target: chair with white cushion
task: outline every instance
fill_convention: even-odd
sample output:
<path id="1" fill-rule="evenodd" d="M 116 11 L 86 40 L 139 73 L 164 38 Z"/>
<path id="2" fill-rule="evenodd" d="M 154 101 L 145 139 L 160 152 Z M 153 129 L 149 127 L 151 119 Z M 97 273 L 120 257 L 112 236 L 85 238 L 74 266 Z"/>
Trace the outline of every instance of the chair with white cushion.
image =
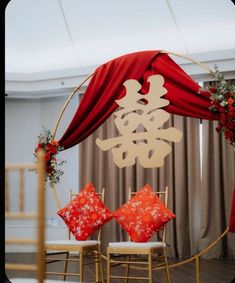
<path id="1" fill-rule="evenodd" d="M 132 242 L 129 235 L 129 240 L 125 242 L 117 242 L 109 243 L 107 250 L 107 283 L 110 283 L 112 279 L 122 279 L 128 282 L 128 279 L 135 279 L 143 281 L 153 282 L 153 273 L 154 269 L 163 267 L 165 269 L 166 273 L 167 282 L 170 283 L 171 281 L 166 251 L 166 224 L 161 229 L 157 231 L 158 237 L 159 241 L 145 242 Z M 131 266 L 134 269 L 142 270 L 142 272 L 147 272 L 147 276 L 129 276 Z M 164 204 L 167 205 L 168 193 L 168 187 L 163 191 L 155 193 L 162 199 Z M 111 270 L 119 265 L 125 267 L 124 274 L 115 275 L 111 274 Z M 118 219 L 114 211 L 114 218 L 123 226 L 119 221 L 119 220 L 123 221 L 125 215 L 120 214 Z M 131 199 L 131 197 L 137 194 L 136 192 L 132 193 L 130 188 L 129 190 L 129 202 Z M 126 213 L 128 219 L 129 217 L 126 208 L 122 212 Z M 138 201 L 133 202 L 132 206 L 135 207 Z M 174 214 L 172 212 L 172 218 L 174 218 Z M 130 225 L 134 225 L 130 220 Z"/>
<path id="2" fill-rule="evenodd" d="M 46 261 L 46 265 L 56 262 L 64 262 L 64 271 L 52 271 L 46 270 L 44 274 L 51 275 L 61 275 L 65 281 L 67 276 L 77 276 L 81 283 L 84 279 L 84 267 L 87 265 L 95 265 L 95 273 L 94 271 L 95 280 L 91 282 L 100 282 L 104 283 L 104 278 L 102 260 L 100 247 L 101 243 L 100 241 L 101 231 L 100 227 L 95 234 L 96 240 L 76 240 L 73 236 L 69 229 L 68 232 L 68 240 L 52 240 L 46 241 L 45 246 Z M 71 262 L 76 262 L 78 267 L 78 272 L 68 272 L 68 264 Z M 101 193 L 96 193 L 100 198 L 102 202 L 104 202 L 105 194 L 105 189 L 103 188 Z M 78 193 L 72 192 L 70 189 L 69 196 L 69 201 L 72 201 L 76 197 Z M 63 258 L 62 255 L 66 255 Z"/>

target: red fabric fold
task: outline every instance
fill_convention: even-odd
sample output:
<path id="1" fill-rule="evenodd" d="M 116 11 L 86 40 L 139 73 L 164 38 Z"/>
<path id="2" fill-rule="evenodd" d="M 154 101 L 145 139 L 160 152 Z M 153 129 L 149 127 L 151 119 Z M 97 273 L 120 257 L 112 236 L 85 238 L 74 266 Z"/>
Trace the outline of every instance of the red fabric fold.
<path id="1" fill-rule="evenodd" d="M 156 51 L 143 51 L 129 54 L 119 57 L 104 64 L 97 68 L 88 86 L 81 102 L 67 130 L 58 143 L 66 149 L 75 145 L 82 141 L 96 130 L 114 111 L 119 106 L 114 102 L 125 95 L 125 88 L 122 84 L 129 79 L 134 79 L 139 81 L 142 85 L 142 93 L 148 93 L 149 84 L 147 81 L 148 76 L 155 74 L 163 75 L 165 82 L 164 86 L 168 91 L 165 97 L 171 103 L 164 109 L 169 112 L 180 115 L 205 119 L 215 120 L 218 118 L 209 112 L 210 101 L 208 93 L 199 94 L 200 86 L 189 77 L 167 54 Z"/>

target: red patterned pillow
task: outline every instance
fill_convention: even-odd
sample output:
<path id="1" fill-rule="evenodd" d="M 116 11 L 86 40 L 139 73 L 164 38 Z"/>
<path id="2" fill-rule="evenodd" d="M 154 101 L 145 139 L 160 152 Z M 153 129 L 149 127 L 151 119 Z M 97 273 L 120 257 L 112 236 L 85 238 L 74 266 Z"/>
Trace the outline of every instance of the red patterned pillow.
<path id="1" fill-rule="evenodd" d="M 151 186 L 146 185 L 138 192 L 125 204 L 113 213 L 114 217 L 123 228 L 130 236 L 132 241 L 137 242 L 146 242 L 153 234 L 164 226 L 171 219 L 175 218 L 175 214 L 167 208 L 157 195 L 152 190 Z"/>
<path id="2" fill-rule="evenodd" d="M 63 208 L 56 213 L 65 221 L 65 222 L 72 234 L 75 236 L 76 240 L 86 240 L 90 236 L 99 228 L 107 222 L 112 218 L 112 214 L 107 207 L 105 207 L 103 203 L 99 197 L 96 193 L 93 185 L 90 183 L 83 188 L 81 192 Z"/>

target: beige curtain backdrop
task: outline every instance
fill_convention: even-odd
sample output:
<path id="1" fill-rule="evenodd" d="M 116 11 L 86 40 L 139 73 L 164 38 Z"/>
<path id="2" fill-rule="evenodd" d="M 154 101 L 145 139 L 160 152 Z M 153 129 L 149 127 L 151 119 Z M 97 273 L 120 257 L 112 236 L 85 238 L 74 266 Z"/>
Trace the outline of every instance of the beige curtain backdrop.
<path id="1" fill-rule="evenodd" d="M 203 121 L 203 149 L 202 174 L 201 205 L 201 219 L 200 244 L 200 250 L 207 246 L 210 242 L 223 232 L 229 224 L 229 220 L 231 207 L 233 188 L 235 180 L 235 152 L 233 148 L 220 132 L 219 135 L 215 129 L 218 125 L 218 121 Z M 210 252 L 205 255 L 206 258 L 220 258 L 222 257 L 235 258 L 235 233 L 228 233 L 226 238 L 218 245 L 213 248 Z"/>
<path id="2" fill-rule="evenodd" d="M 176 219 L 168 224 L 167 236 L 167 240 L 170 245 L 169 254 L 172 257 L 185 258 L 189 257 L 198 251 L 198 241 L 200 229 L 200 188 L 201 184 L 200 175 L 199 124 L 199 119 L 188 118 L 172 115 L 170 121 L 165 124 L 164 127 L 174 126 L 183 132 L 183 137 L 180 143 L 172 144 L 172 151 L 165 160 L 165 165 L 159 169 L 145 169 L 138 165 L 120 169 L 113 163 L 112 155 L 110 151 L 106 152 L 101 151 L 95 143 L 96 138 L 105 139 L 118 136 L 119 134 L 114 123 L 114 114 L 109 119 L 86 140 L 80 144 L 79 156 L 80 164 L 79 170 L 80 178 L 80 187 L 82 188 L 89 182 L 93 183 L 98 192 L 104 187 L 106 188 L 106 198 L 105 202 L 112 212 L 114 211 L 127 201 L 127 191 L 128 187 L 138 191 L 147 183 L 151 185 L 156 192 L 169 185 L 169 203 L 168 207 L 176 213 Z M 102 244 L 104 250 L 109 241 L 115 241 L 126 240 L 125 234 L 118 224 L 113 220 L 103 226 L 102 231 Z"/>

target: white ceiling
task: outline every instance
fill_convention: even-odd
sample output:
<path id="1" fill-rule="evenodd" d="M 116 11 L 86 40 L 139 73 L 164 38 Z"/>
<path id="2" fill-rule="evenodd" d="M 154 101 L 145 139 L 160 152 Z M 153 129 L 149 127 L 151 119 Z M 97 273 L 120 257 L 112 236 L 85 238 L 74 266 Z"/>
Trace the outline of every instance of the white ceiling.
<path id="1" fill-rule="evenodd" d="M 82 67 L 98 65 L 118 56 L 135 51 L 155 49 L 162 49 L 180 52 L 184 54 L 190 54 L 235 49 L 235 5 L 229 0 L 200 0 L 194 1 L 182 0 L 52 0 L 11 0 L 7 7 L 5 16 L 6 26 L 6 73 L 24 73 L 41 72 Z"/>
<path id="2" fill-rule="evenodd" d="M 188 55 L 212 68 L 216 63 L 227 78 L 235 78 L 235 5 L 229 0 L 77 0 L 11 0 L 6 8 L 5 17 L 5 51 L 6 56 L 5 61 L 6 79 L 5 90 L 9 98 L 39 98 L 53 96 L 67 95 L 82 82 L 85 77 L 93 72 L 96 67 L 118 56 L 137 51 L 163 49 Z M 176 57 L 172 58 L 193 78 L 199 81 L 211 79 L 207 72 L 186 60 Z M 83 92 L 86 85 L 78 91 Z"/>

